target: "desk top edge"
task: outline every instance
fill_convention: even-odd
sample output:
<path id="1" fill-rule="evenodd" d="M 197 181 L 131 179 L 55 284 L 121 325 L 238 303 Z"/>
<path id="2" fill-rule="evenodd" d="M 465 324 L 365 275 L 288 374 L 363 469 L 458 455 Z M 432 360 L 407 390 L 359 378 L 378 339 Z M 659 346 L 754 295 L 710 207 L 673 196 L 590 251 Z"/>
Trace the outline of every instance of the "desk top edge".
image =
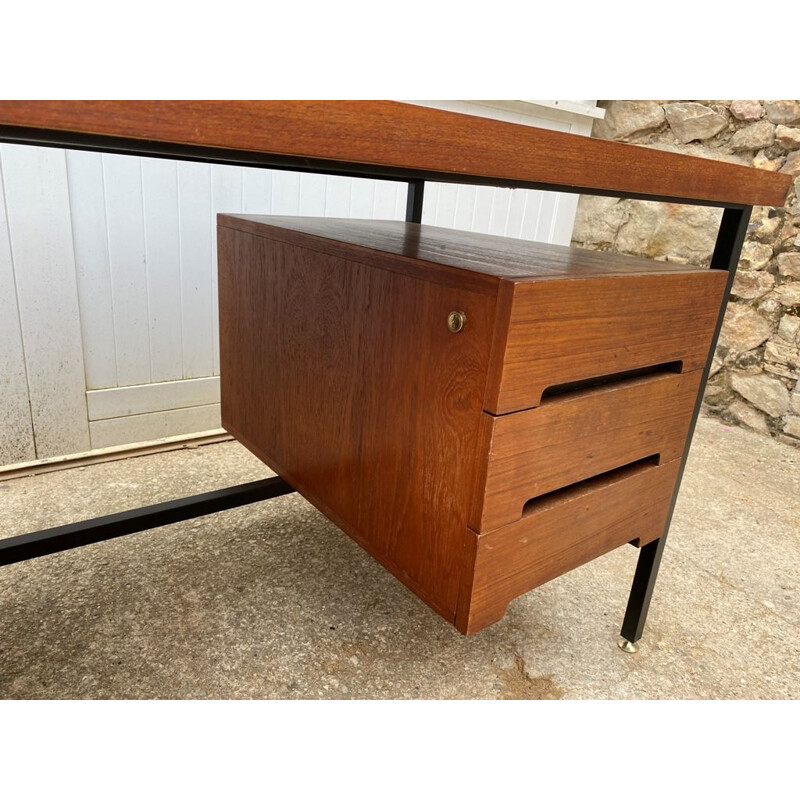
<path id="1" fill-rule="evenodd" d="M 717 205 L 783 205 L 791 184 L 791 176 L 714 160 L 391 101 L 0 101 L 0 141 L 71 146 L 90 147 L 85 137 L 94 137 L 100 150 L 104 139 L 115 140 L 115 147 L 129 153 L 151 154 L 154 142 L 184 147 L 188 158 L 195 148 L 198 160 L 214 160 L 207 150 L 253 153 L 255 165 L 270 166 L 269 159 L 255 159 L 256 154 L 276 157 L 275 165 L 330 164 L 333 171 L 343 171 L 346 166 L 394 171 L 394 178 L 436 176 L 467 183 L 471 179 L 498 185 L 525 184 L 573 192 L 598 193 Z M 46 133 L 58 133 L 56 142 L 47 140 Z"/>

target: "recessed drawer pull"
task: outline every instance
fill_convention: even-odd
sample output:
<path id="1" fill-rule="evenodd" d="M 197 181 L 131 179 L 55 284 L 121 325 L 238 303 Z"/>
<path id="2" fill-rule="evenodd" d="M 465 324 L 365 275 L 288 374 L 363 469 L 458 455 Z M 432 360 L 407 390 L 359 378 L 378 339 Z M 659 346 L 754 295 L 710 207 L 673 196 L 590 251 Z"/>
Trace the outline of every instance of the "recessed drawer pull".
<path id="1" fill-rule="evenodd" d="M 580 481 L 563 488 L 529 499 L 523 507 L 522 519 L 562 502 L 578 497 L 579 495 L 604 488 L 623 479 L 630 478 L 658 467 L 660 460 L 660 453 L 650 456 L 608 471 L 594 477 Z"/>
<path id="2" fill-rule="evenodd" d="M 683 362 L 678 360 L 633 370 L 624 371 L 566 383 L 556 384 L 547 388 L 542 395 L 542 405 L 549 398 L 569 393 L 623 382 L 634 378 L 652 375 L 654 376 L 679 373 L 683 372 Z"/>

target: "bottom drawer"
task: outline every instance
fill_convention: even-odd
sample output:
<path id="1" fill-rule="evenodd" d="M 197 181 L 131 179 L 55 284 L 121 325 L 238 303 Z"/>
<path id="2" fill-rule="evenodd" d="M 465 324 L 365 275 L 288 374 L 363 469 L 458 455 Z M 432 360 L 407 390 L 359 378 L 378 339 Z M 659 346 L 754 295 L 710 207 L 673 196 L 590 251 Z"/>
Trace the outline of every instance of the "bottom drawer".
<path id="1" fill-rule="evenodd" d="M 460 597 L 456 625 L 463 633 L 473 633 L 502 618 L 510 600 L 625 543 L 635 542 L 640 546 L 660 537 L 663 532 L 681 460 L 676 459 L 664 464 L 642 463 L 620 468 L 546 496 L 539 501 L 528 504 L 522 519 L 485 534 L 468 530 L 468 563 Z"/>

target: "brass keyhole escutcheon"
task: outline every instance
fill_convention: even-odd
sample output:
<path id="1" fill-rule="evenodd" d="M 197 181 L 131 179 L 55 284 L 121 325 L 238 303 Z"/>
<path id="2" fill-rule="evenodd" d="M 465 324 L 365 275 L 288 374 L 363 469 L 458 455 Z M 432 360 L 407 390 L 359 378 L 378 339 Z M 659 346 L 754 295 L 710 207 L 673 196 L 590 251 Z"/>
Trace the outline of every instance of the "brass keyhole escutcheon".
<path id="1" fill-rule="evenodd" d="M 461 311 L 453 311 L 448 314 L 447 323 L 448 329 L 453 333 L 458 333 L 464 328 L 466 321 L 466 315 Z"/>

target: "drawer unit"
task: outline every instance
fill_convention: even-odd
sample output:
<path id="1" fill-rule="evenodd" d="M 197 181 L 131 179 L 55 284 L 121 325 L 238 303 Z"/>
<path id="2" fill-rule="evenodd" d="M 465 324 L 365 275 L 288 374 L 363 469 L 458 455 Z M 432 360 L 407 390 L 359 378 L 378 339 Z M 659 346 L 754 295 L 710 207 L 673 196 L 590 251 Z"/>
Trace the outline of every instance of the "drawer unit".
<path id="1" fill-rule="evenodd" d="M 721 272 L 397 222 L 220 215 L 218 219 L 222 425 L 458 629 L 469 634 L 500 618 L 512 598 L 628 541 L 642 545 L 662 535 L 726 278 Z"/>

